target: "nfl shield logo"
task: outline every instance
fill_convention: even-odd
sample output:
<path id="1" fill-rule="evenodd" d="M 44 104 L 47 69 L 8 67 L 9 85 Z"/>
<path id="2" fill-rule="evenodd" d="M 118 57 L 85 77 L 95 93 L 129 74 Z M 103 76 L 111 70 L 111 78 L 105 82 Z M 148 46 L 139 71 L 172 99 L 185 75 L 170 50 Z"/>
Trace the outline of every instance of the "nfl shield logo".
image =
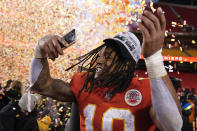
<path id="1" fill-rule="evenodd" d="M 142 100 L 142 95 L 139 91 L 135 89 L 130 89 L 132 90 L 128 90 L 125 95 L 125 101 L 128 105 L 132 106 L 136 106 L 140 104 Z"/>

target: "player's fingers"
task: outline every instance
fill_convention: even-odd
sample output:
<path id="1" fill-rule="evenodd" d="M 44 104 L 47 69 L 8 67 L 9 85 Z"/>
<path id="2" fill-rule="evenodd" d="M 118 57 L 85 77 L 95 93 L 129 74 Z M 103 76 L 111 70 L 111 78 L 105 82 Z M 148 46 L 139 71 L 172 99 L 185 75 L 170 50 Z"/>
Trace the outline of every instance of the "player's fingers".
<path id="1" fill-rule="evenodd" d="M 140 30 L 141 31 L 144 38 L 149 38 L 150 36 L 148 29 L 146 28 L 145 27 L 141 22 L 138 22 L 138 26 Z"/>
<path id="2" fill-rule="evenodd" d="M 160 22 L 158 18 L 151 12 L 147 10 L 145 10 L 143 14 L 149 18 L 153 23 L 156 29 L 156 31 L 160 30 Z"/>
<path id="3" fill-rule="evenodd" d="M 54 61 L 56 59 L 50 54 L 48 54 L 48 57 L 52 60 Z"/>
<path id="4" fill-rule="evenodd" d="M 148 17 L 144 16 L 142 16 L 141 19 L 143 23 L 145 28 L 147 28 L 150 35 L 154 34 L 156 31 L 156 30 L 153 23 Z"/>
<path id="5" fill-rule="evenodd" d="M 59 42 L 61 42 L 64 46 L 66 48 L 70 46 L 62 37 L 58 36 L 55 37 L 57 38 Z"/>
<path id="6" fill-rule="evenodd" d="M 46 54 L 47 54 L 50 59 L 54 60 L 54 57 L 50 54 L 50 50 L 48 46 L 47 45 L 43 47 L 45 48 L 42 48 Z"/>
<path id="7" fill-rule="evenodd" d="M 56 49 L 54 47 L 52 42 L 48 44 L 49 50 L 50 48 L 50 53 L 48 54 L 50 54 L 55 58 L 59 57 L 58 56 Z"/>
<path id="8" fill-rule="evenodd" d="M 53 45 L 58 53 L 61 55 L 63 54 L 63 51 L 58 41 L 58 39 L 54 38 L 56 39 L 52 39 Z"/>
<path id="9" fill-rule="evenodd" d="M 157 13 L 159 17 L 161 28 L 162 31 L 165 31 L 166 27 L 166 19 L 164 13 L 161 8 L 160 6 L 158 9 L 157 7 Z"/>

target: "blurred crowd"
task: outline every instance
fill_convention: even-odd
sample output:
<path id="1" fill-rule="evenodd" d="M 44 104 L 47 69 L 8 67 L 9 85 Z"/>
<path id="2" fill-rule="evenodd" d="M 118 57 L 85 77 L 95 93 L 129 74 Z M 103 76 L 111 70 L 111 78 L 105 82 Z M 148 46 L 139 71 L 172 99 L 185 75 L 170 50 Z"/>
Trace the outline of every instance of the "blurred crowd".
<path id="1" fill-rule="evenodd" d="M 182 131 L 196 131 L 197 129 L 197 98 L 197 90 L 193 88 L 187 89 L 182 86 L 181 83 L 182 80 L 177 78 L 171 77 L 171 80 L 177 93 L 178 97 L 180 101 L 181 107 L 182 109 L 183 123 Z"/>
<path id="2" fill-rule="evenodd" d="M 50 98 L 38 95 L 33 92 L 28 91 L 28 87 L 24 88 L 23 83 L 17 80 L 8 80 L 5 86 L 0 85 L 0 130 L 3 131 L 57 131 L 64 131 L 65 129 L 65 125 L 67 121 L 70 117 L 71 107 L 71 103 L 67 103 L 59 102 Z"/>

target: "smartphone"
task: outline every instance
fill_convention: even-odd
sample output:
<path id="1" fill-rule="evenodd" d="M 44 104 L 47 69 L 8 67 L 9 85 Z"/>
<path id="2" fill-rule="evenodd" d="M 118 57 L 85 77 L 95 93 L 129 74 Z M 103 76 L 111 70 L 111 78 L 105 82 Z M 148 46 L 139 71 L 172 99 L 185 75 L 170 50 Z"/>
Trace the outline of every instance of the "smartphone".
<path id="1" fill-rule="evenodd" d="M 65 41 L 69 44 L 73 44 L 76 40 L 76 34 L 75 29 L 73 29 L 65 35 L 63 37 Z M 61 48 L 65 48 L 65 46 L 60 42 L 59 41 Z"/>

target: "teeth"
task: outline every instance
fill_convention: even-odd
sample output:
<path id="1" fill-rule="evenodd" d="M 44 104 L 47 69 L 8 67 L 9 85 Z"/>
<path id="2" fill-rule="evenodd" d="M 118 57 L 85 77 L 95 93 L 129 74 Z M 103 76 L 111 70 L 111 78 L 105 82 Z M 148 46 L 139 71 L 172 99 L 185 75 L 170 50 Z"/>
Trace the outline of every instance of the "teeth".
<path id="1" fill-rule="evenodd" d="M 97 73 L 98 72 L 102 70 L 101 68 L 96 68 Z"/>
<path id="2" fill-rule="evenodd" d="M 97 67 L 96 69 L 95 78 L 97 78 L 100 73 L 102 69 L 103 68 Z"/>

